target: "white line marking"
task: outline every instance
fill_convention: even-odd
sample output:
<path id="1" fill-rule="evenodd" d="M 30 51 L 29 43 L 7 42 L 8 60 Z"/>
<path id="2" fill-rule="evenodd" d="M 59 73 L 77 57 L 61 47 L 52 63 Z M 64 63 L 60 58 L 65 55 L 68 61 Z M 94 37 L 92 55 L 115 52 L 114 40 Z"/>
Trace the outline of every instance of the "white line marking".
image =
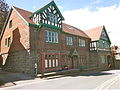
<path id="1" fill-rule="evenodd" d="M 120 76 L 117 76 L 113 78 L 108 80 L 105 82 L 101 84 L 101 85 L 94 89 L 95 90 L 102 90 L 102 88 L 103 88 L 110 83 L 120 77 Z"/>
<path id="2" fill-rule="evenodd" d="M 115 82 L 119 80 L 120 76 L 119 74 L 119 77 L 111 83 L 104 89 L 107 89 L 111 87 L 109 86 L 112 86 Z"/>

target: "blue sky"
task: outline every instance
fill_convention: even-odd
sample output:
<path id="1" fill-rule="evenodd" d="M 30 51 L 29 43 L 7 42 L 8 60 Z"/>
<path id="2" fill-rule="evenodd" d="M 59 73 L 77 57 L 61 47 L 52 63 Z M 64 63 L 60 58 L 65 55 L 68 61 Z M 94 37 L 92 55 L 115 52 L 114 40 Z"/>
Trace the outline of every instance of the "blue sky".
<path id="1" fill-rule="evenodd" d="M 120 5 L 120 0 L 54 0 L 57 5 L 62 13 L 65 19 L 64 23 L 66 23 L 74 26 L 82 30 L 86 30 L 92 28 L 103 25 L 105 26 L 112 43 L 112 45 L 116 45 L 120 46 L 120 39 L 117 38 L 120 38 Z M 12 5 L 14 6 L 25 9 L 26 10 L 33 12 L 39 9 L 51 1 L 52 0 L 6 0 L 6 1 L 11 7 Z"/>
<path id="2" fill-rule="evenodd" d="M 54 0 L 57 4 L 58 6 L 62 7 L 61 10 L 61 11 L 72 10 L 82 8 L 89 7 L 87 6 L 91 7 L 90 10 L 95 11 L 96 9 L 96 7 L 102 7 L 111 6 L 116 4 L 117 5 L 119 4 L 119 0 Z M 35 11 L 40 8 L 44 5 L 50 2 L 52 0 L 6 0 L 7 3 L 11 6 L 13 5 L 18 7 L 23 8 L 30 11 Z"/>

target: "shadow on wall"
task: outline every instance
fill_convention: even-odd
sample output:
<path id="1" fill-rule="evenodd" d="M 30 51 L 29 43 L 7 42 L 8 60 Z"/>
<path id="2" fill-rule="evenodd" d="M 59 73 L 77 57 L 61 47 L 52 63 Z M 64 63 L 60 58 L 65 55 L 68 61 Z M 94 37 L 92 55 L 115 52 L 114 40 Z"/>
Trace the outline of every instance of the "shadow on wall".
<path id="1" fill-rule="evenodd" d="M 8 57 L 6 58 L 6 62 L 3 68 L 3 69 L 7 70 L 8 68 L 6 67 L 10 67 L 11 69 L 11 66 L 13 70 L 14 69 L 16 68 L 15 73 L 16 71 L 16 69 L 18 73 L 20 71 L 18 70 L 17 69 L 17 68 L 21 68 L 22 66 L 21 67 L 22 63 L 25 64 L 26 64 L 26 58 L 28 55 L 28 53 L 24 47 L 21 42 L 23 40 L 19 40 L 21 39 L 20 31 L 19 28 L 17 28 L 13 31 L 12 35 L 14 35 L 12 37 L 14 38 L 11 38 L 11 43 L 8 53 Z M 20 73 L 22 71 L 21 69 Z M 24 74 L 24 69 L 23 72 Z M 22 39 L 24 39 L 23 37 Z"/>
<path id="2" fill-rule="evenodd" d="M 13 34 L 13 38 L 9 51 L 10 52 L 18 51 L 25 50 L 24 46 L 21 44 L 20 37 L 21 39 L 20 33 L 18 28 L 16 28 L 13 32 L 12 36 Z"/>
<path id="3" fill-rule="evenodd" d="M 25 80 L 29 80 L 34 79 L 34 76 L 31 74 L 23 74 L 26 73 L 26 72 L 29 67 L 30 66 L 28 62 L 29 60 L 28 58 L 30 54 L 29 54 L 22 44 L 21 41 L 23 40 L 20 40 L 25 38 L 21 38 L 20 32 L 19 28 L 17 28 L 13 31 L 12 35 L 13 39 L 11 37 L 12 41 L 11 39 L 11 44 L 9 50 L 6 52 L 8 52 L 8 56 L 5 64 L 3 67 L 3 69 L 4 70 L 0 71 L 0 86 L 6 84 L 4 83 L 9 83 L 9 82 L 14 84 L 15 81 Z M 0 60 L 0 64 L 2 63 Z M 15 73 L 11 73 L 11 72 L 15 72 Z M 21 73 L 16 73 L 18 72 L 19 72 Z M 5 72 L 8 71 L 10 72 Z M 26 68 L 27 66 L 27 70 Z"/>
<path id="4" fill-rule="evenodd" d="M 2 68 L 2 63 L 3 63 L 1 54 L 0 57 L 0 68 Z"/>

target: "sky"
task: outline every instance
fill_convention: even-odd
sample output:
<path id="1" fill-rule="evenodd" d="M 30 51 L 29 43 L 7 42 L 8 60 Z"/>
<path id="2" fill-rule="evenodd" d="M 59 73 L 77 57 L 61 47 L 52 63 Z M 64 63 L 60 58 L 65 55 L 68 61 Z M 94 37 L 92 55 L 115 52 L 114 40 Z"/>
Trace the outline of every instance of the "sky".
<path id="1" fill-rule="evenodd" d="M 64 23 L 66 23 L 74 26 L 84 31 L 89 29 L 103 25 L 105 26 L 109 36 L 112 43 L 112 45 L 116 45 L 120 46 L 120 0 L 54 0 L 61 12 L 65 19 Z M 33 12 L 39 9 L 51 1 L 53 0 L 6 0 L 6 1 L 9 5 L 10 6 L 14 6 L 25 9 L 26 10 Z"/>

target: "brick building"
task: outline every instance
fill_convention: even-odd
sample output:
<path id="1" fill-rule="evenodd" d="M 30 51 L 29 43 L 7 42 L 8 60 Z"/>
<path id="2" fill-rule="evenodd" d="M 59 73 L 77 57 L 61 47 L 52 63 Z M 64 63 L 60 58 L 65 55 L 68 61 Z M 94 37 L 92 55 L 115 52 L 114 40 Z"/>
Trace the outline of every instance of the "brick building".
<path id="1" fill-rule="evenodd" d="M 111 50 L 110 48 L 111 42 L 107 33 L 106 30 L 105 26 L 101 26 L 91 29 L 85 31 L 86 34 L 91 38 L 90 49 L 90 64 L 98 68 L 103 69 L 107 69 L 109 67 L 113 66 L 113 61 L 111 55 Z"/>
<path id="2" fill-rule="evenodd" d="M 120 47 L 119 46 L 115 46 L 115 45 L 111 47 L 112 53 L 112 57 L 114 62 L 114 66 L 116 69 L 120 69 Z"/>
<path id="3" fill-rule="evenodd" d="M 5 65 L 4 69 L 14 72 L 32 73 L 33 74 L 37 72 L 37 73 L 41 73 L 53 71 L 57 71 L 67 69 L 88 69 L 89 65 L 91 64 L 90 57 L 90 48 L 91 38 L 84 32 L 77 28 L 67 24 L 61 22 L 65 19 L 64 18 L 58 8 L 54 1 L 52 1 L 40 9 L 33 13 L 13 6 L 10 11 L 0 37 L 1 41 L 1 56 L 3 61 L 3 65 Z M 110 41 L 108 38 L 109 43 L 110 45 Z M 98 32 L 98 33 L 102 34 L 99 32 Z"/>
<path id="4" fill-rule="evenodd" d="M 108 66 L 111 62 L 110 57 L 111 53 L 109 48 L 111 43 L 105 28 L 106 27 L 102 26 L 89 30 L 85 32 L 73 26 L 63 23 L 64 18 L 58 8 L 54 1 L 52 1 L 40 9 L 33 13 L 13 6 L 10 11 L 0 37 L 1 43 L 1 48 L 0 48 L 2 63 L 4 65 L 4 69 L 7 70 L 14 72 L 30 73 L 31 74 L 49 72 L 53 71 L 57 71 L 67 69 L 78 69 L 83 70 L 93 68 L 101 68 L 108 67 Z"/>

